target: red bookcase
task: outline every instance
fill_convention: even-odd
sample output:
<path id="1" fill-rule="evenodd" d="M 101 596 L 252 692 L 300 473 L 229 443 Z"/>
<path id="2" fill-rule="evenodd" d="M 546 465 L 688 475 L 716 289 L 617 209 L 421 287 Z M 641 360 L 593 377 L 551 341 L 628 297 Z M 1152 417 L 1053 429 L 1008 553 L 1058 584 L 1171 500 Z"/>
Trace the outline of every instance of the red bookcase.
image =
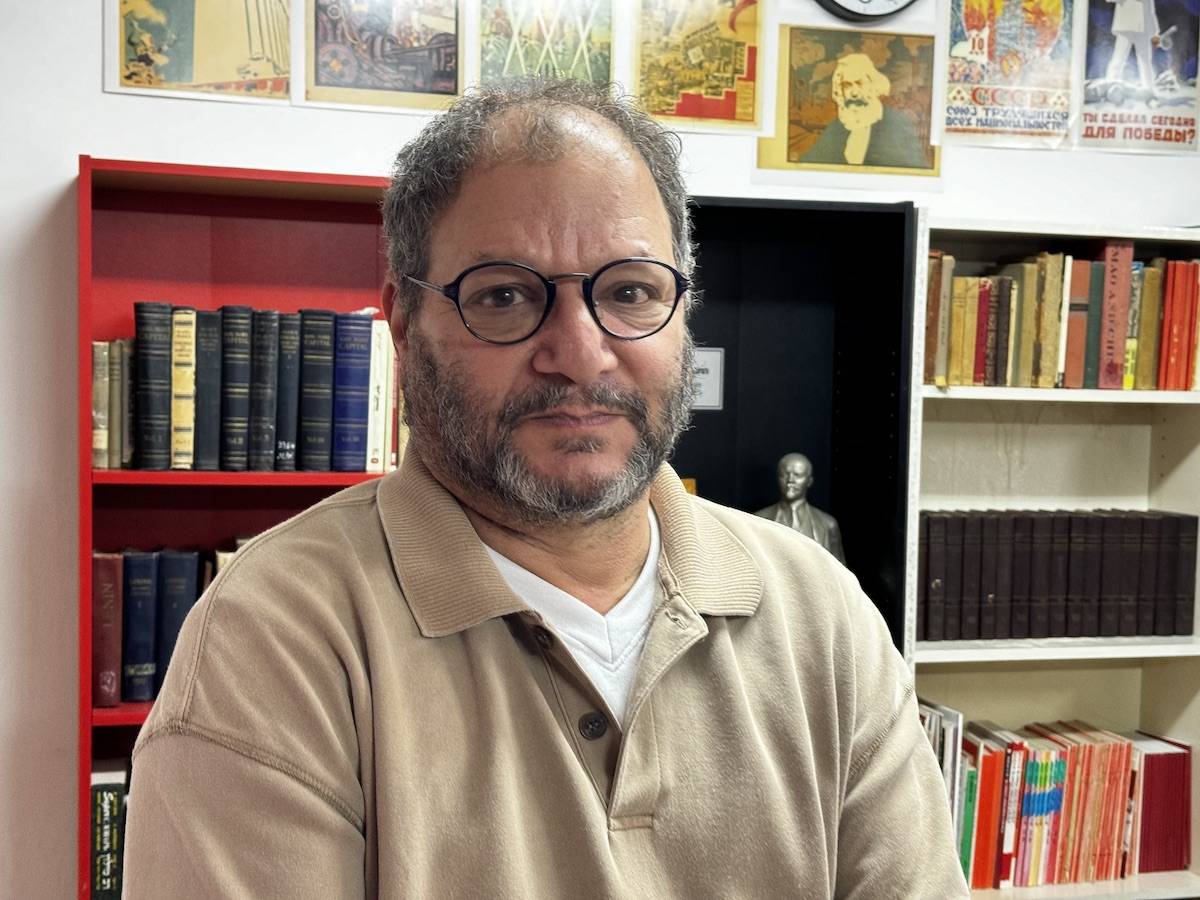
<path id="1" fill-rule="evenodd" d="M 95 550 L 231 547 L 235 536 L 256 533 L 279 522 L 337 490 L 373 476 L 364 473 L 154 472 L 91 469 L 91 342 L 134 336 L 133 302 L 155 300 L 208 309 L 234 303 L 289 312 L 312 306 L 348 311 L 377 305 L 386 270 L 380 231 L 379 202 L 386 180 L 377 178 L 105 160 L 81 156 L 78 176 L 79 329 L 78 333 L 79 637 L 79 704 L 77 885 L 80 898 L 90 896 L 90 775 L 94 759 L 127 755 L 152 704 L 135 702 L 101 710 L 92 706 L 92 604 L 91 553 Z"/>

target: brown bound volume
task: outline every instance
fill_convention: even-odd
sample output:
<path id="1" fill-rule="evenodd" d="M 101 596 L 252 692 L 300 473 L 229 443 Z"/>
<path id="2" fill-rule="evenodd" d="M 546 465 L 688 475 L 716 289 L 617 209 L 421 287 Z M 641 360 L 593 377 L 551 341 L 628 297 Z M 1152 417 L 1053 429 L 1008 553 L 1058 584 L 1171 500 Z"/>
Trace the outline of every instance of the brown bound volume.
<path id="1" fill-rule="evenodd" d="M 1181 514 L 1179 517 L 1180 525 L 1178 572 L 1176 585 L 1174 617 L 1174 635 L 1192 635 L 1194 631 L 1194 615 L 1197 557 L 1197 543 L 1198 519 L 1196 515 Z"/>
<path id="2" fill-rule="evenodd" d="M 942 254 L 940 266 L 940 288 L 934 382 L 938 387 L 945 387 L 948 382 L 948 364 L 951 341 L 951 315 L 953 274 L 955 266 L 955 258 L 949 254 Z"/>
<path id="3" fill-rule="evenodd" d="M 1052 534 L 1048 604 L 1048 637 L 1066 637 L 1066 598 L 1068 586 L 1070 538 L 1070 515 L 1064 512 L 1057 512 L 1052 515 Z"/>
<path id="4" fill-rule="evenodd" d="M 963 543 L 964 516 L 960 513 L 948 513 L 946 523 L 945 560 L 945 588 L 944 595 L 943 636 L 944 640 L 959 640 L 961 633 Z"/>
<path id="5" fill-rule="evenodd" d="M 1152 636 L 1154 632 L 1155 608 L 1157 592 L 1157 572 L 1161 527 L 1163 516 L 1157 513 L 1150 512 L 1141 514 L 1141 534 L 1137 596 L 1137 619 L 1136 634 L 1140 636 Z"/>
<path id="6" fill-rule="evenodd" d="M 1099 606 L 1099 636 L 1115 636 L 1119 634 L 1119 603 L 1120 599 L 1123 535 L 1123 524 L 1121 514 L 1110 512 L 1098 513 L 1102 521 L 1102 545 L 1101 580 Z"/>
<path id="7" fill-rule="evenodd" d="M 950 386 L 964 384 L 963 375 L 964 326 L 967 316 L 967 307 L 968 278 L 964 276 L 955 276 L 952 280 L 952 291 L 947 379 Z"/>
<path id="8" fill-rule="evenodd" d="M 119 553 L 107 553 L 93 552 L 92 557 L 92 706 L 97 707 L 114 707 L 120 704 L 123 589 L 123 555 Z"/>
<path id="9" fill-rule="evenodd" d="M 995 370 L 993 374 L 993 380 L 987 383 L 998 386 L 1008 386 L 1011 382 L 1011 355 L 1010 351 L 1012 312 L 1012 279 L 1004 276 L 992 278 L 992 305 L 996 310 L 996 337 Z"/>
<path id="10" fill-rule="evenodd" d="M 1122 389 L 1126 337 L 1127 333 L 1133 246 L 1130 240 L 1108 240 L 1104 250 L 1105 277 L 1101 321 L 1099 389 Z"/>
<path id="11" fill-rule="evenodd" d="M 997 327 L 997 318 L 998 312 L 993 281 L 989 278 L 979 278 L 978 325 L 974 385 L 995 385 Z"/>
<path id="12" fill-rule="evenodd" d="M 1138 338 L 1138 351 L 1134 387 L 1138 390 L 1153 390 L 1157 388 L 1157 379 L 1162 303 L 1162 292 L 1166 263 L 1165 258 L 1158 257 L 1144 270 L 1141 306 L 1139 315 Z"/>
<path id="13" fill-rule="evenodd" d="M 996 639 L 1008 639 L 1012 636 L 1011 623 L 1011 605 L 1012 599 L 1014 520 L 1012 512 L 1005 512 L 998 516 L 996 568 L 996 592 L 995 635 Z"/>
<path id="14" fill-rule="evenodd" d="M 963 518 L 963 546 L 962 550 L 960 639 L 968 640 L 980 638 L 980 574 L 982 550 L 982 518 L 980 514 L 972 511 L 965 514 Z"/>
<path id="15" fill-rule="evenodd" d="M 1040 349 L 1038 375 L 1033 386 L 1051 388 L 1057 385 L 1059 338 L 1062 299 L 1064 255 L 1060 253 L 1046 253 L 1039 256 L 1039 269 L 1044 263 L 1044 274 L 1041 284 L 1039 331 L 1039 343 Z M 1124 347 L 1122 331 L 1122 352 Z"/>
<path id="16" fill-rule="evenodd" d="M 1001 270 L 1002 274 L 1012 278 L 1017 295 L 1015 333 L 1017 340 L 1013 353 L 1013 363 L 1014 379 L 1011 386 L 1032 387 L 1032 371 L 1034 356 L 1034 345 L 1037 337 L 1038 279 L 1038 266 L 1033 263 L 1020 263 L 1007 266 Z"/>
<path id="17" fill-rule="evenodd" d="M 1033 518 L 1031 514 L 1022 512 L 1014 515 L 1013 560 L 1011 590 L 1011 637 L 1015 639 L 1024 639 L 1030 637 L 1030 599 L 1031 549 L 1033 534 Z"/>
<path id="18" fill-rule="evenodd" d="M 1118 614 L 1118 633 L 1123 636 L 1133 636 L 1137 634 L 1138 618 L 1138 588 L 1141 563 L 1142 519 L 1138 514 L 1130 512 L 1120 513 L 1122 521 L 1121 567 L 1119 585 Z"/>
<path id="19" fill-rule="evenodd" d="M 1000 514 L 988 511 L 981 516 L 981 528 L 982 534 L 979 588 L 980 607 L 979 620 L 979 638 L 988 640 L 996 638 L 996 607 L 997 545 Z"/>
<path id="20" fill-rule="evenodd" d="M 970 276 L 965 278 L 964 293 L 964 312 L 962 354 L 962 385 L 970 385 L 974 384 L 974 377 L 978 331 L 979 287 L 981 278 Z"/>
<path id="21" fill-rule="evenodd" d="M 925 620 L 927 611 L 926 594 L 928 558 L 928 513 L 920 510 L 918 529 L 918 568 L 916 586 L 916 613 L 915 640 L 920 641 L 924 640 L 925 630 Z"/>
<path id="22" fill-rule="evenodd" d="M 932 641 L 942 640 L 944 636 L 944 619 L 946 560 L 946 544 L 947 516 L 943 513 L 929 513 L 927 517 L 928 521 L 928 562 L 926 572 L 927 582 L 925 597 L 927 609 L 925 619 L 925 640 Z"/>
<path id="23" fill-rule="evenodd" d="M 927 384 L 934 384 L 936 367 L 938 326 L 940 311 L 942 252 L 938 250 L 930 250 L 928 255 L 924 355 L 923 381 Z"/>
<path id="24" fill-rule="evenodd" d="M 1087 543 L 1086 531 L 1089 513 L 1076 512 L 1069 516 L 1069 538 L 1068 581 L 1066 600 L 1066 637 L 1080 637 L 1083 633 L 1083 610 L 1086 588 L 1087 557 L 1086 553 Z"/>
<path id="25" fill-rule="evenodd" d="M 1179 566 L 1180 532 L 1180 519 L 1171 513 L 1163 513 L 1160 532 L 1160 544 L 1158 558 L 1154 626 L 1154 634 L 1158 636 L 1174 635 L 1175 600 Z"/>
<path id="26" fill-rule="evenodd" d="M 1032 515 L 1032 532 L 1030 564 L 1029 613 L 1029 638 L 1045 638 L 1049 636 L 1049 605 L 1053 527 L 1053 519 L 1050 513 L 1039 511 Z"/>
<path id="27" fill-rule="evenodd" d="M 1171 372 L 1178 353 L 1178 344 L 1172 340 L 1178 303 L 1177 285 L 1181 282 L 1179 275 L 1181 263 L 1173 260 L 1167 263 L 1164 279 L 1160 333 L 1159 360 L 1156 387 L 1160 390 L 1169 389 Z"/>
<path id="28" fill-rule="evenodd" d="M 1064 388 L 1082 388 L 1084 380 L 1084 367 L 1086 352 L 1088 307 L 1090 284 L 1091 264 L 1085 260 L 1072 260 L 1069 303 L 1068 310 L 1066 364 L 1064 374 Z"/>
<path id="29" fill-rule="evenodd" d="M 1082 608 L 1082 636 L 1093 637 L 1100 635 L 1100 602 L 1102 577 L 1103 521 L 1097 513 L 1088 513 L 1085 528 L 1086 541 L 1085 548 L 1085 585 Z"/>

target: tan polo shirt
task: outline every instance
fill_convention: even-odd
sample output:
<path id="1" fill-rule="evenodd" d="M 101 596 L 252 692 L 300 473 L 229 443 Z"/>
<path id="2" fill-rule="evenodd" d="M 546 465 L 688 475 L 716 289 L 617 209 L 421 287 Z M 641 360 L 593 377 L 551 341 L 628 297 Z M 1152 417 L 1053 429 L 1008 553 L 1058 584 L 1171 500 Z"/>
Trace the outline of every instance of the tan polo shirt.
<path id="1" fill-rule="evenodd" d="M 650 497 L 662 529 L 661 603 L 654 615 L 622 730 L 555 636 L 506 587 L 458 504 L 411 454 L 401 472 L 341 492 L 250 543 L 223 572 L 188 616 L 161 694 L 135 746 L 125 861 L 125 897 L 434 898 L 594 898 L 965 897 L 940 773 L 917 717 L 911 679 L 880 617 L 851 576 L 813 542 L 771 522 L 689 496 L 667 466 L 656 477 Z"/>

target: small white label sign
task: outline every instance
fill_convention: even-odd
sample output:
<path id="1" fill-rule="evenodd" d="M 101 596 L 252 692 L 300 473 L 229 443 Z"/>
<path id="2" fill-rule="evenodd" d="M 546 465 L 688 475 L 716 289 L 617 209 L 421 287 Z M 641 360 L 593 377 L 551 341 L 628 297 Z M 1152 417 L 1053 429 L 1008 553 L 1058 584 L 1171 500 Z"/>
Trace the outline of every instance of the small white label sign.
<path id="1" fill-rule="evenodd" d="M 723 410 L 723 376 L 724 348 L 696 348 L 694 363 L 694 381 L 696 392 L 692 407 L 696 410 Z"/>

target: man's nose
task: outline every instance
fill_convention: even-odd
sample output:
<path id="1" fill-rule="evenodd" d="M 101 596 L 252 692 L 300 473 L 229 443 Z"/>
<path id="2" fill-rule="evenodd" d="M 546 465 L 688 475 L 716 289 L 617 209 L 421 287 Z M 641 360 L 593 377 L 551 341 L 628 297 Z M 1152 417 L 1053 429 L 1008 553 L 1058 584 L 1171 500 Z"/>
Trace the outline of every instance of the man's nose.
<path id="1" fill-rule="evenodd" d="M 615 340 L 603 332 L 592 315 L 584 298 L 581 285 L 574 281 L 557 282 L 557 287 L 554 307 L 540 330 L 532 339 L 539 344 L 532 360 L 534 368 L 542 374 L 561 374 L 576 384 L 589 385 L 616 366 L 617 359 L 612 346 Z"/>

